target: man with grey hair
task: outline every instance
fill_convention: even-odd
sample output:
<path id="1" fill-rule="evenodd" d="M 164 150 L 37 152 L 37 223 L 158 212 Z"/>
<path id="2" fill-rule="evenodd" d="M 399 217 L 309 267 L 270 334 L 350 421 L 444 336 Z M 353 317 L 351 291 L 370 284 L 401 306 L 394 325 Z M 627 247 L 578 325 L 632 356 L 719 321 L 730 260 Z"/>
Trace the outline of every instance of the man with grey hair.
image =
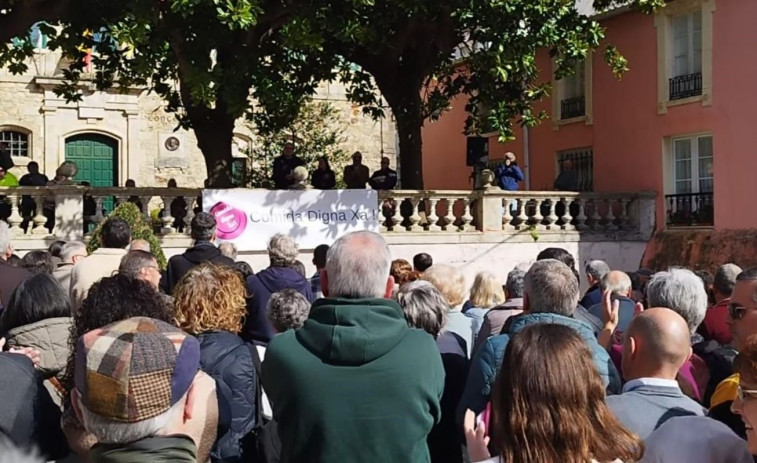
<path id="1" fill-rule="evenodd" d="M 536 261 L 527 273 L 524 280 L 523 313 L 514 320 L 506 333 L 488 338 L 474 355 L 464 393 L 457 411 L 458 424 L 462 425 L 464 414 L 468 408 L 477 414 L 482 412 L 491 398 L 491 392 L 498 374 L 508 374 L 500 370 L 507 345 L 511 337 L 530 325 L 541 323 L 561 324 L 573 328 L 586 342 L 592 352 L 595 365 L 607 388 L 608 393 L 619 393 L 621 384 L 618 372 L 612 363 L 606 349 L 598 344 L 592 328 L 585 323 L 572 318 L 578 304 L 579 294 L 578 281 L 570 268 L 561 262 L 551 259 Z"/>
<path id="2" fill-rule="evenodd" d="M 683 317 L 693 336 L 705 316 L 708 302 L 708 297 L 701 279 L 691 271 L 683 268 L 672 268 L 667 271 L 656 273 L 651 279 L 647 288 L 647 298 L 649 307 L 663 307 L 671 309 Z"/>
<path id="3" fill-rule="evenodd" d="M 232 242 L 226 241 L 219 244 L 218 248 L 222 255 L 223 255 L 236 262 L 238 255 L 238 251 L 237 246 Z"/>
<path id="4" fill-rule="evenodd" d="M 51 275 L 61 286 L 67 293 L 70 288 L 70 283 L 73 266 L 88 255 L 86 244 L 80 241 L 68 241 L 61 247 L 60 256 L 61 261 Z"/>
<path id="5" fill-rule="evenodd" d="M 212 214 L 204 212 L 198 212 L 191 221 L 191 235 L 195 242 L 193 247 L 188 249 L 183 254 L 174 256 L 170 258 L 160 286 L 167 295 L 171 295 L 175 286 L 188 271 L 198 265 L 208 262 L 233 268 L 234 261 L 223 255 L 214 243 L 216 239 L 216 221 Z"/>
<path id="6" fill-rule="evenodd" d="M 267 310 L 269 299 L 273 293 L 287 289 L 291 289 L 301 293 L 311 304 L 314 299 L 310 283 L 295 267 L 299 253 L 299 249 L 295 241 L 283 234 L 276 234 L 269 240 L 268 251 L 270 266 L 254 275 L 250 275 L 246 280 L 249 297 L 247 301 L 247 315 L 242 333 L 243 338 L 247 341 L 252 341 L 260 343 L 268 343 L 276 333 L 267 316 Z"/>
<path id="7" fill-rule="evenodd" d="M 621 271 L 611 271 L 605 275 L 602 279 L 600 287 L 603 293 L 609 291 L 611 295 L 611 300 L 619 302 L 617 331 L 626 331 L 632 320 L 636 312 L 636 302 L 630 299 L 632 288 L 632 283 L 629 275 Z M 588 308 L 589 313 L 601 321 L 602 318 L 603 305 L 601 303 Z"/>
<path id="8" fill-rule="evenodd" d="M 478 350 L 481 345 L 491 336 L 500 334 L 508 321 L 513 317 L 522 313 L 523 305 L 523 299 L 524 281 L 527 270 L 517 267 L 508 273 L 505 289 L 506 300 L 505 303 L 493 308 L 484 316 L 484 320 L 474 346 L 474 351 Z"/>
<path id="9" fill-rule="evenodd" d="M 6 262 L 13 253 L 10 230 L 7 223 L 0 220 L 0 307 L 3 307 L 8 301 L 12 293 L 23 281 L 32 276 L 32 273 L 25 269 L 20 267 L 13 267 Z"/>
<path id="10" fill-rule="evenodd" d="M 347 234 L 338 239 L 329 250 L 322 278 L 324 297 L 312 306 L 309 317 L 301 329 L 278 334 L 268 345 L 261 378 L 270 399 L 282 444 L 282 461 L 332 462 L 337 461 L 364 461 L 368 454 L 370 462 L 430 461 L 426 437 L 441 415 L 440 401 L 444 388 L 445 376 L 440 355 L 432 337 L 421 330 L 410 328 L 399 305 L 388 299 L 394 290 L 394 280 L 389 274 L 391 258 L 386 241 L 376 233 L 364 231 Z"/>
<path id="11" fill-rule="evenodd" d="M 132 278 L 145 281 L 157 291 L 159 287 L 161 276 L 160 268 L 156 259 L 151 253 L 139 250 L 131 250 L 123 257 L 118 270 L 120 274 L 123 274 Z"/>
<path id="12" fill-rule="evenodd" d="M 594 306 L 602 302 L 602 295 L 601 282 L 605 275 L 610 272 L 610 267 L 604 261 L 598 260 L 592 260 L 587 263 L 585 267 L 585 271 L 588 284 L 590 286 L 583 298 L 581 299 L 580 304 L 582 307 L 589 308 Z"/>
<path id="13" fill-rule="evenodd" d="M 735 286 L 737 277 L 743 271 L 740 267 L 732 263 L 728 263 L 718 268 L 714 276 L 713 288 L 716 304 L 707 310 L 704 320 L 699 328 L 699 332 L 707 341 L 714 340 L 721 345 L 729 345 L 732 341 L 732 335 L 728 325 L 729 312 L 728 310 L 731 300 L 731 296 Z"/>

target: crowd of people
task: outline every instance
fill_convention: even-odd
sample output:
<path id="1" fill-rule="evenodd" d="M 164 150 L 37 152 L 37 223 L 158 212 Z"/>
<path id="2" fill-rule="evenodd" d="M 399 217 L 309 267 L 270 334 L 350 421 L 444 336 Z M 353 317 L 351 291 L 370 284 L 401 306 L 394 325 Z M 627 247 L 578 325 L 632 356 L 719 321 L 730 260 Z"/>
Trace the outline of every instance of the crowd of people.
<path id="1" fill-rule="evenodd" d="M 576 259 L 563 248 L 546 248 L 533 261 L 514 266 L 503 282 L 489 270 L 478 273 L 469 288 L 461 269 L 437 262 L 427 253 L 393 261 L 386 240 L 373 232 L 353 232 L 313 250 L 314 275 L 307 277 L 297 242 L 285 235 L 273 235 L 268 244 L 269 266 L 256 272 L 239 258 L 233 243 L 217 243 L 214 216 L 200 212 L 190 223 L 194 245 L 160 268 L 147 242 L 132 239 L 128 223 L 112 216 L 102 227 L 102 247 L 89 254 L 82 242 L 54 242 L 48 251 L 33 251 L 15 261 L 8 225 L 0 221 L 0 449 L 0 461 L 179 462 L 583 462 L 752 462 L 757 449 L 757 270 L 725 263 L 711 275 L 681 268 L 627 273 L 594 259 L 582 267 L 589 289 L 582 294 Z"/>

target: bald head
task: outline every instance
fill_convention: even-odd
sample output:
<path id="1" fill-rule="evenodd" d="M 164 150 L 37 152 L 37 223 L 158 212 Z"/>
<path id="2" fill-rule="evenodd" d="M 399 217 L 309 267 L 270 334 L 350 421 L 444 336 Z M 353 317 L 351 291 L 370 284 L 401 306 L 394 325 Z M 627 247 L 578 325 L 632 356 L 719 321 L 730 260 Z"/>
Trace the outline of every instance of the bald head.
<path id="1" fill-rule="evenodd" d="M 690 356 L 691 352 L 690 336 L 689 329 L 685 320 L 675 312 L 666 308 L 651 308 L 634 317 L 626 333 L 622 365 L 624 378 L 628 380 L 644 377 L 653 377 L 667 379 L 675 379 L 677 372 Z"/>
<path id="2" fill-rule="evenodd" d="M 134 239 L 131 243 L 129 249 L 132 250 L 137 250 L 146 252 L 151 253 L 151 248 L 150 244 L 147 240 L 143 239 Z"/>
<path id="3" fill-rule="evenodd" d="M 601 283 L 602 288 L 605 292 L 608 290 L 615 295 L 627 297 L 630 295 L 632 288 L 632 283 L 630 277 L 625 273 L 621 271 L 611 271 L 602 278 Z"/>

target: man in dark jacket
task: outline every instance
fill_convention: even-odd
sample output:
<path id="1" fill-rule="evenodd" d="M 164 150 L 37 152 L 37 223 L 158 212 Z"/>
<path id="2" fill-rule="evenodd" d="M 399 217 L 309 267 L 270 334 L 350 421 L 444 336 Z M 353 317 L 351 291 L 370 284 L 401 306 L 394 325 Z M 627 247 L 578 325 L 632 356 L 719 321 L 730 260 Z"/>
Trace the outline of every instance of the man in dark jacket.
<path id="1" fill-rule="evenodd" d="M 234 267 L 234 261 L 222 255 L 214 243 L 216 236 L 216 221 L 211 214 L 204 212 L 199 212 L 193 219 L 191 223 L 191 235 L 196 244 L 182 254 L 170 258 L 160 285 L 166 294 L 171 295 L 174 287 L 184 275 L 192 268 L 200 264 L 207 262 Z"/>
<path id="2" fill-rule="evenodd" d="M 518 183 L 524 180 L 523 172 L 517 164 L 514 153 L 510 152 L 505 154 L 505 161 L 501 165 L 497 167 L 495 174 L 500 188 L 506 191 L 518 191 L 519 187 Z"/>
<path id="3" fill-rule="evenodd" d="M 275 331 L 268 320 L 266 310 L 271 294 L 286 289 L 292 289 L 298 291 L 312 303 L 314 298 L 309 280 L 293 268 L 299 253 L 297 245 L 292 239 L 282 234 L 275 234 L 268 243 L 268 252 L 271 265 L 257 274 L 249 276 L 247 280 L 248 293 L 250 296 L 247 301 L 247 315 L 243 332 L 243 338 L 248 341 L 267 343 L 274 337 Z"/>
<path id="4" fill-rule="evenodd" d="M 303 160 L 294 154 L 294 144 L 290 142 L 284 145 L 283 154 L 275 159 L 273 165 L 272 179 L 276 189 L 288 189 L 294 182 L 292 175 L 295 168 L 300 166 L 304 166 L 305 164 Z"/>
<path id="5" fill-rule="evenodd" d="M 570 268 L 561 262 L 551 259 L 537 261 L 526 275 L 524 283 L 523 314 L 514 320 L 506 334 L 490 337 L 474 355 L 463 397 L 458 407 L 458 422 L 462 425 L 462 418 L 468 408 L 477 414 L 482 412 L 490 400 L 495 379 L 498 373 L 508 374 L 500 370 L 507 345 L 511 337 L 529 325 L 539 323 L 551 323 L 565 325 L 574 329 L 584 338 L 592 352 L 595 365 L 606 386 L 609 393 L 619 393 L 621 387 L 619 374 L 612 362 L 607 351 L 597 343 L 593 330 L 586 324 L 571 317 L 577 306 L 579 294 L 578 282 Z"/>
<path id="6" fill-rule="evenodd" d="M 7 303 L 11 295 L 21 282 L 32 276 L 30 272 L 24 268 L 16 267 L 7 264 L 7 260 L 13 253 L 10 232 L 8 224 L 4 221 L 0 221 L 0 308 L 4 307 Z"/>
<path id="7" fill-rule="evenodd" d="M 586 277 L 590 287 L 580 302 L 580 305 L 588 309 L 602 302 L 602 291 L 601 284 L 602 280 L 610 271 L 608 264 L 600 260 L 593 260 L 586 264 L 585 269 Z"/>
<path id="8" fill-rule="evenodd" d="M 389 168 L 390 162 L 389 157 L 383 157 L 381 161 L 381 169 L 374 172 L 369 181 L 371 187 L 376 190 L 391 190 L 395 188 L 398 179 L 397 172 L 394 170 Z"/>
<path id="9" fill-rule="evenodd" d="M 426 439 L 433 425 L 441 419 L 440 399 L 444 388 L 445 375 L 440 354 L 433 337 L 423 331 L 409 327 L 402 309 L 390 299 L 395 283 L 389 272 L 391 258 L 387 244 L 380 235 L 370 232 L 355 232 L 339 238 L 329 250 L 322 281 L 325 297 L 314 304 L 304 327 L 277 335 L 268 347 L 262 373 L 263 385 L 271 401 L 282 445 L 281 462 L 348 462 L 369 461 L 373 463 L 428 462 L 430 457 Z"/>

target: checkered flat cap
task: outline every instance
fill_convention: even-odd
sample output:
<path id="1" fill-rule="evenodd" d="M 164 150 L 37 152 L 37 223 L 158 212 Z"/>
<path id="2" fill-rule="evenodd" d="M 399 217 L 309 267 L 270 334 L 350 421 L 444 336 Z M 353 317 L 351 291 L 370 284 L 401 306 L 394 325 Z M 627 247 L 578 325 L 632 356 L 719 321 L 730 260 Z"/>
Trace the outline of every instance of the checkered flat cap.
<path id="1" fill-rule="evenodd" d="M 195 338 L 164 322 L 146 317 L 136 317 L 114 323 L 87 333 L 78 340 L 76 351 L 75 372 L 75 385 L 81 396 L 82 402 L 91 412 L 108 419 L 130 423 L 146 420 L 164 413 L 185 395 L 199 370 L 200 354 L 199 342 Z"/>

